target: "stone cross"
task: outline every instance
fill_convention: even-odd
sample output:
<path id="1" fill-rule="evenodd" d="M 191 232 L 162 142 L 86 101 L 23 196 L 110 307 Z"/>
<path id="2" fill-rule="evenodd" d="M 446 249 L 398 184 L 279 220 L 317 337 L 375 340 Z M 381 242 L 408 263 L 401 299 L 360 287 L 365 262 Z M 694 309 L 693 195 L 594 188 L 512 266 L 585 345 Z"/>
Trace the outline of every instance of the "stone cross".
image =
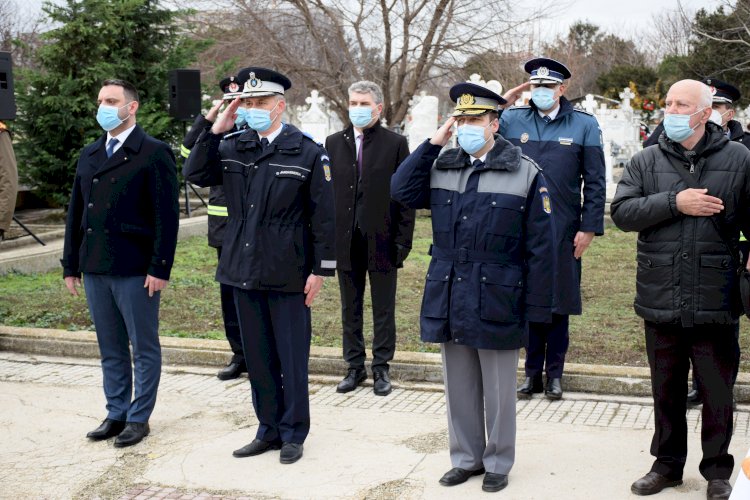
<path id="1" fill-rule="evenodd" d="M 621 108 L 626 108 L 631 107 L 631 102 L 630 104 L 631 99 L 635 97 L 635 95 L 630 88 L 626 87 L 619 95 L 622 100 L 621 104 Z"/>
<path id="2" fill-rule="evenodd" d="M 587 94 L 582 104 L 583 109 L 592 114 L 595 112 L 597 106 L 596 101 L 593 95 L 591 94 Z"/>
<path id="3" fill-rule="evenodd" d="M 324 101 L 323 97 L 319 97 L 319 92 L 316 90 L 312 90 L 311 93 L 310 97 L 305 98 L 305 103 L 310 104 L 311 108 L 318 108 Z"/>
<path id="4" fill-rule="evenodd" d="M 484 82 L 481 77 L 481 75 L 475 73 L 471 75 L 470 76 L 468 82 L 471 83 L 479 85 L 483 84 Z"/>

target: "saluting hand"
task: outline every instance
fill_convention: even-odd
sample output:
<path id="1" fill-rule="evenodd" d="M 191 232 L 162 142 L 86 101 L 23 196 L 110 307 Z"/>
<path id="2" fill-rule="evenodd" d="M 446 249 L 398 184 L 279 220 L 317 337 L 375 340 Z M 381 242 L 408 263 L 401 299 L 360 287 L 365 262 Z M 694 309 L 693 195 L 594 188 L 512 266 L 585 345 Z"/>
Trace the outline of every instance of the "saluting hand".
<path id="1" fill-rule="evenodd" d="M 530 82 L 527 81 L 518 86 L 507 91 L 503 96 L 503 97 L 508 103 L 500 106 L 504 109 L 511 106 L 521 97 L 523 92 L 529 90 L 531 86 Z"/>
<path id="2" fill-rule="evenodd" d="M 306 296 L 305 301 L 305 305 L 310 308 L 315 298 L 322 288 L 324 280 L 324 277 L 310 274 L 307 280 L 305 285 L 304 292 Z"/>
<path id="3" fill-rule="evenodd" d="M 235 126 L 236 112 L 242 100 L 238 97 L 222 112 L 218 116 L 211 129 L 211 132 L 216 135 L 222 134 L 232 129 Z"/>
<path id="4" fill-rule="evenodd" d="M 436 145 L 445 146 L 451 137 L 452 133 L 451 128 L 456 121 L 456 117 L 450 117 L 434 134 L 430 141 L 431 144 Z"/>
<path id="5" fill-rule="evenodd" d="M 205 117 L 207 121 L 211 122 L 215 122 L 218 116 L 219 112 L 219 110 L 223 104 L 223 101 L 219 100 L 216 104 L 214 104 L 208 112 Z"/>
<path id="6" fill-rule="evenodd" d="M 720 212 L 724 209 L 723 202 L 721 199 L 706 194 L 708 189 L 699 189 L 689 188 L 679 192 L 676 196 L 676 204 L 679 211 L 684 214 L 694 216 L 711 216 Z"/>

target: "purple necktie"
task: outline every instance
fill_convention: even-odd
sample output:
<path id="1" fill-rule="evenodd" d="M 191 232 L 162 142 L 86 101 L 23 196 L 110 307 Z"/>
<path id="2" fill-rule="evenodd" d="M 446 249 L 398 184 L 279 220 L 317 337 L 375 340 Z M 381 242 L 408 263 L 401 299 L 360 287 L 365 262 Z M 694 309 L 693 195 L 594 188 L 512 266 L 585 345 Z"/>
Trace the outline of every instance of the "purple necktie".
<path id="1" fill-rule="evenodd" d="M 359 144 L 357 156 L 358 172 L 358 173 L 361 178 L 362 170 L 362 163 L 363 139 L 363 135 L 361 134 L 357 136 L 359 140 Z"/>

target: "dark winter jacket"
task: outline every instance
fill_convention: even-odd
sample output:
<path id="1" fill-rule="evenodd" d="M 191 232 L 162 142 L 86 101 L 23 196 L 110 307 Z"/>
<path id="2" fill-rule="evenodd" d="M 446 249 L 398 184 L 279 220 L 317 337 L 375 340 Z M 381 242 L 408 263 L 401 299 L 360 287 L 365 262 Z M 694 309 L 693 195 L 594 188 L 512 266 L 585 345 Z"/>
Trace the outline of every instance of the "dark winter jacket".
<path id="1" fill-rule="evenodd" d="M 646 320 L 659 323 L 678 323 L 685 327 L 711 323 L 728 324 L 734 322 L 740 314 L 737 274 L 731 254 L 711 218 L 684 215 L 677 210 L 676 195 L 688 187 L 669 159 L 673 158 L 681 167 L 692 171 L 699 185 L 707 189 L 707 194 L 723 199 L 724 210 L 714 217 L 726 238 L 737 241 L 740 228 L 747 236 L 750 226 L 750 151 L 742 145 L 729 141 L 719 126 L 709 122 L 705 146 L 691 162 L 679 145 L 662 134 L 658 144 L 644 149 L 633 157 L 624 172 L 611 207 L 611 214 L 616 226 L 625 231 L 638 231 L 635 312 Z"/>

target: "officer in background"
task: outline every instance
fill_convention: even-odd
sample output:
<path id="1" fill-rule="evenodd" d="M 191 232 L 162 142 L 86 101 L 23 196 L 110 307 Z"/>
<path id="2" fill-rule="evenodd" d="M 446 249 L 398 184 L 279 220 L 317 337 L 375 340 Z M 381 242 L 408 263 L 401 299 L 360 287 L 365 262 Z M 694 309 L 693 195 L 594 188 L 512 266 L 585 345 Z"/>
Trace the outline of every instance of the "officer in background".
<path id="1" fill-rule="evenodd" d="M 225 334 L 233 354 L 232 358 L 227 366 L 218 372 L 217 377 L 221 380 L 237 379 L 242 373 L 247 371 L 243 352 L 239 326 L 231 286 L 220 283 L 220 298 Z M 223 93 L 223 99 L 212 107 L 205 116 L 199 115 L 185 137 L 181 149 L 182 156 L 187 159 L 193 146 L 202 132 L 211 128 L 217 117 L 222 104 L 230 102 L 240 95 L 241 85 L 236 76 L 230 76 L 222 80 L 219 85 Z M 226 227 L 227 209 L 223 186 L 210 186 L 208 210 L 208 245 L 216 249 L 218 258 L 221 258 L 223 236 Z M 225 137 L 237 133 L 247 126 L 243 115 L 238 115 L 234 128 Z"/>
<path id="2" fill-rule="evenodd" d="M 310 428 L 308 381 L 308 363 L 311 335 L 310 307 L 322 287 L 324 276 L 333 276 L 335 268 L 333 191 L 330 165 L 325 150 L 295 127 L 280 121 L 287 104 L 283 95 L 292 85 L 287 77 L 270 69 L 251 67 L 241 71 L 237 78 L 244 82 L 242 94 L 219 115 L 212 127 L 199 137 L 184 167 L 184 174 L 189 181 L 206 186 L 224 184 L 228 214 L 222 253 L 216 275 L 218 281 L 233 287 L 246 363 L 251 384 L 253 405 L 259 422 L 255 440 L 232 453 L 237 457 L 253 456 L 281 447 L 280 463 L 294 463 L 302 457 L 303 445 Z M 250 129 L 227 138 L 225 134 L 234 127 L 237 116 L 244 113 Z"/>
<path id="3" fill-rule="evenodd" d="M 4 239 L 4 234 L 8 231 L 13 215 L 16 202 L 18 182 L 17 166 L 10 133 L 6 125 L 0 120 L 0 240 Z"/>
<path id="4" fill-rule="evenodd" d="M 461 83 L 451 87 L 450 96 L 456 103 L 455 112 L 430 140 L 426 141 L 402 163 L 392 177 L 391 194 L 396 201 L 413 208 L 431 208 L 433 240 L 420 317 L 422 341 L 441 343 L 452 468 L 438 481 L 445 486 L 459 485 L 475 475 L 485 474 L 482 489 L 491 493 L 506 487 L 515 456 L 516 412 L 516 374 L 520 347 L 526 342 L 527 321 L 551 322 L 553 230 L 549 192 L 539 168 L 515 146 L 498 134 L 498 106 L 506 101 L 490 88 L 472 83 Z M 452 135 L 451 128 L 456 123 L 459 147 L 441 151 Z"/>
<path id="5" fill-rule="evenodd" d="M 524 90 L 531 88 L 532 98 L 528 106 L 512 107 L 502 112 L 500 123 L 500 134 L 512 143 L 521 147 L 524 153 L 536 161 L 544 172 L 552 202 L 555 226 L 555 246 L 554 287 L 553 320 L 551 324 L 531 322 L 529 326 L 529 341 L 525 365 L 526 379 L 518 389 L 518 398 L 530 398 L 532 394 L 544 391 L 546 397 L 553 400 L 561 399 L 563 392 L 561 381 L 565 358 L 569 343 L 569 315 L 580 315 L 582 311 L 580 284 L 581 278 L 581 258 L 595 236 L 604 234 L 603 219 L 606 194 L 604 157 L 600 130 L 595 117 L 583 111 L 575 109 L 563 95 L 566 89 L 565 80 L 571 77 L 570 71 L 563 64 L 548 58 L 536 58 L 527 62 L 524 68 L 530 75 L 529 81 L 509 91 L 504 97 L 510 103 L 515 102 Z M 546 365 L 547 383 L 543 388 L 542 373 Z"/>

